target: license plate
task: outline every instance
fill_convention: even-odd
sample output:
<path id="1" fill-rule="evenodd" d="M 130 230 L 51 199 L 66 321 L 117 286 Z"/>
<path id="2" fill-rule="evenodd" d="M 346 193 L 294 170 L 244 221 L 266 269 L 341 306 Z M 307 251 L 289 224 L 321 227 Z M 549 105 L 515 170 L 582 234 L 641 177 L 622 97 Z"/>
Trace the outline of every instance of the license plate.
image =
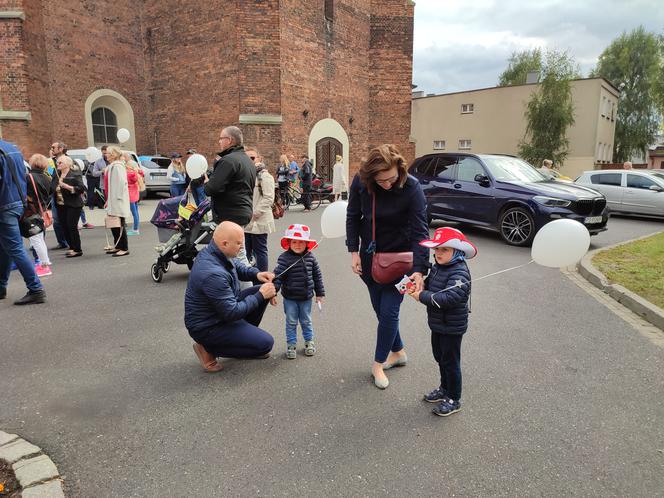
<path id="1" fill-rule="evenodd" d="M 167 175 L 167 173 L 163 172 L 165 173 L 151 173 L 151 177 L 163 177 Z"/>
<path id="2" fill-rule="evenodd" d="M 602 216 L 597 216 L 593 217 L 586 217 L 584 221 L 584 224 L 592 224 L 601 223 L 602 221 Z"/>

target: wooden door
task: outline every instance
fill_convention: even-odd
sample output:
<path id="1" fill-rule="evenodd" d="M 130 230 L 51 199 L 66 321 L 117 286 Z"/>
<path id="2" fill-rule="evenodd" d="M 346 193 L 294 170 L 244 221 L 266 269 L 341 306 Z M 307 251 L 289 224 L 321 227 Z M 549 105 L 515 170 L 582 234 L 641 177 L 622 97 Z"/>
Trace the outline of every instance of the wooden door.
<path id="1" fill-rule="evenodd" d="M 317 174 L 326 180 L 331 181 L 332 177 L 333 167 L 336 161 L 336 155 L 343 156 L 342 146 L 339 141 L 331 137 L 327 137 L 317 141 L 316 148 L 315 168 Z"/>

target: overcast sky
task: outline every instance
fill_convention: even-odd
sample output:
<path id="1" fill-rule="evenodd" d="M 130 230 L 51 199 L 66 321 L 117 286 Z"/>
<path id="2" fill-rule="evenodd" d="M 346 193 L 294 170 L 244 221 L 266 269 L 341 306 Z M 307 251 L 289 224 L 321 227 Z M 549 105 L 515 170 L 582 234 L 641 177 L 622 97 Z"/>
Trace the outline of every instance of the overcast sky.
<path id="1" fill-rule="evenodd" d="M 664 0 L 416 0 L 415 21 L 413 83 L 426 93 L 444 93 L 496 86 L 500 74 L 507 66 L 507 60 L 512 52 L 535 47 L 568 51 L 579 64 L 584 78 L 596 64 L 597 58 L 614 38 L 641 25 L 649 31 L 664 35 Z"/>

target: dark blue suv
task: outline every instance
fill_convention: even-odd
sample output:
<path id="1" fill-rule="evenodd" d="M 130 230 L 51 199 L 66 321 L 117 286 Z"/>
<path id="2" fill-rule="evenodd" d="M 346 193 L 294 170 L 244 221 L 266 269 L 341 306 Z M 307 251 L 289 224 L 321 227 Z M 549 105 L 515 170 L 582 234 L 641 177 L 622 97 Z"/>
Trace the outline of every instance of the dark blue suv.
<path id="1" fill-rule="evenodd" d="M 575 184 L 547 178 L 527 162 L 512 156 L 456 153 L 437 153 L 423 156 L 415 160 L 409 172 L 418 179 L 424 190 L 428 205 L 429 221 L 438 219 L 468 223 L 497 230 L 508 244 L 522 246 L 531 244 L 536 232 L 549 221 L 562 218 L 574 219 L 584 224 L 592 236 L 605 230 L 608 218 L 605 197 L 597 191 Z"/>

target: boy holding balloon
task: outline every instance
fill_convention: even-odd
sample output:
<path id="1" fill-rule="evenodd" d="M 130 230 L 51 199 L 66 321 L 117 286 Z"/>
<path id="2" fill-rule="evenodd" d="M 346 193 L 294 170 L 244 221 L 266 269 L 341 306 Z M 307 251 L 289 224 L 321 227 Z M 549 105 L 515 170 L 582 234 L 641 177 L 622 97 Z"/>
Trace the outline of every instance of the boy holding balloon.
<path id="1" fill-rule="evenodd" d="M 417 292 L 414 286 L 408 291 L 409 295 L 427 307 L 428 323 L 431 330 L 431 339 L 434 358 L 439 365 L 440 377 L 440 386 L 424 396 L 425 401 L 438 404 L 431 411 L 436 415 L 446 417 L 461 410 L 462 373 L 460 365 L 461 343 L 468 326 L 469 303 L 471 288 L 471 275 L 465 260 L 474 257 L 477 253 L 477 249 L 460 231 L 450 227 L 443 227 L 436 230 L 433 239 L 420 241 L 420 245 L 434 250 L 435 263 L 425 282 L 424 291 Z"/>

